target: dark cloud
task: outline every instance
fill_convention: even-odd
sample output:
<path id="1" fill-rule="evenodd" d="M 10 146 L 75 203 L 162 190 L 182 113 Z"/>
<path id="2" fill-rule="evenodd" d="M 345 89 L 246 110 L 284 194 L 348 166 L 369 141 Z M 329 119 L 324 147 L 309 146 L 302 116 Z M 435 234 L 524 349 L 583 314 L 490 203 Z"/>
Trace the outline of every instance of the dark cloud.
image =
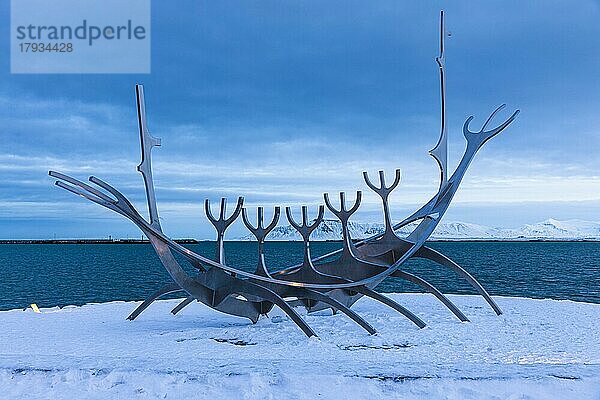
<path id="1" fill-rule="evenodd" d="M 359 172 L 403 168 L 403 183 L 394 202 L 403 211 L 427 199 L 436 187 L 437 171 L 427 152 L 435 142 L 439 129 L 439 93 L 436 65 L 439 8 L 444 5 L 451 37 L 447 40 L 448 106 L 452 163 L 456 162 L 464 145 L 461 133 L 463 120 L 472 113 L 476 127 L 498 103 L 507 102 L 509 110 L 519 107 L 523 111 L 512 127 L 482 150 L 456 199 L 459 204 L 489 201 L 511 204 L 521 199 L 548 203 L 547 216 L 568 215 L 566 203 L 576 198 L 592 201 L 600 196 L 598 170 L 600 79 L 600 34 L 598 2 L 553 1 L 535 2 L 506 1 L 411 4 L 397 1 L 257 2 L 226 1 L 212 2 L 186 0 L 177 2 L 153 1 L 152 75 L 9 75 L 9 57 L 0 58 L 0 236 L 51 236 L 58 231 L 68 235 L 135 234 L 135 230 L 115 217 L 54 188 L 46 170 L 56 169 L 84 178 L 93 173 L 109 180 L 144 207 L 143 190 L 135 166 L 139 160 L 133 89 L 135 82 L 145 83 L 150 129 L 163 140 L 163 147 L 155 151 L 157 192 L 166 222 L 182 233 L 188 213 L 202 214 L 201 200 L 245 194 L 250 204 L 317 204 L 323 191 L 365 189 Z M 528 222 L 544 212 L 537 206 L 517 215 Z M 453 218 L 476 221 L 466 208 L 457 205 Z M 9 21 L 8 1 L 0 4 L 0 18 Z M 472 212 L 485 218 L 495 214 L 478 207 Z M 8 55 L 8 41 L 1 41 L 0 51 Z M 0 33 L 8 37 L 8 24 L 0 24 Z M 575 204 L 571 210 L 580 218 L 582 208 Z M 210 236 L 208 228 L 190 232 Z M 367 199 L 367 208 L 375 207 L 376 199 Z M 83 212 L 80 219 L 64 209 Z M 103 222 L 85 224 L 86 216 Z"/>

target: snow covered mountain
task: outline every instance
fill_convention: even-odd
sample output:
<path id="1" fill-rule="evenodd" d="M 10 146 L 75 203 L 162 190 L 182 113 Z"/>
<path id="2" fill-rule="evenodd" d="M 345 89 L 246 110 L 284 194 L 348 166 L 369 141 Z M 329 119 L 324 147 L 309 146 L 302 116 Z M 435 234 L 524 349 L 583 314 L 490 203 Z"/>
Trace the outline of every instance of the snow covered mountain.
<path id="1" fill-rule="evenodd" d="M 498 228 L 463 222 L 441 222 L 434 232 L 431 238 L 435 240 L 465 240 L 469 239 L 492 240 L 582 240 L 586 239 L 593 240 L 600 240 L 600 223 L 580 220 L 573 220 L 559 221 L 552 218 L 538 223 L 525 225 L 519 228 Z M 325 219 L 311 235 L 311 241 L 341 240 L 341 223 L 337 220 Z M 349 226 L 352 239 L 362 239 L 383 232 L 384 226 L 379 223 L 370 223 L 350 222 Z M 300 236 L 291 225 L 277 226 L 268 236 L 268 240 L 285 241 L 292 241 L 301 240 Z M 416 225 L 412 224 L 397 231 L 400 236 L 409 234 Z M 253 236 L 249 234 L 235 240 L 254 240 Z"/>

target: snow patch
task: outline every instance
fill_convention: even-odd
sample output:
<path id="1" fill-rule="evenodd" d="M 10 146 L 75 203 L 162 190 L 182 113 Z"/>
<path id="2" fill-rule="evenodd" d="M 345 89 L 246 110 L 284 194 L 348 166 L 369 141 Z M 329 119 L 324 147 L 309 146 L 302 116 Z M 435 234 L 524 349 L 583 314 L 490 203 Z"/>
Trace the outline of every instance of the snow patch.
<path id="1" fill-rule="evenodd" d="M 196 302 L 174 317 L 169 312 L 180 300 L 157 301 L 134 322 L 124 319 L 139 302 L 114 302 L 56 309 L 43 309 L 41 314 L 18 310 L 0 312 L 0 398 L 15 399 L 127 398 L 154 399 L 277 399 L 401 398 L 405 399 L 598 398 L 600 394 L 600 334 L 596 323 L 600 318 L 600 305 L 565 301 L 496 297 L 505 314 L 497 317 L 479 296 L 448 296 L 473 322 L 461 323 L 430 294 L 387 294 L 429 323 L 425 329 L 418 329 L 405 318 L 379 303 L 363 298 L 353 308 L 378 330 L 378 335 L 369 335 L 342 314 L 332 315 L 326 311 L 303 316 L 321 337 L 309 339 L 277 308 L 254 326 L 247 320 L 221 314 Z"/>

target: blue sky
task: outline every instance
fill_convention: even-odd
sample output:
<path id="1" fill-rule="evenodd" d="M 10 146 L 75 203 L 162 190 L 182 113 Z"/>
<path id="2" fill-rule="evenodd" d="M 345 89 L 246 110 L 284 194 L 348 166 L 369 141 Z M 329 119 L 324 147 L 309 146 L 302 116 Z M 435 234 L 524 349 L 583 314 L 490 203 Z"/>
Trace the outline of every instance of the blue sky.
<path id="1" fill-rule="evenodd" d="M 435 144 L 439 131 L 439 88 L 436 64 L 439 10 L 444 7 L 451 36 L 446 43 L 450 165 L 455 165 L 463 150 L 462 122 L 473 113 L 476 127 L 498 104 L 507 103 L 507 113 L 518 107 L 522 112 L 512 126 L 485 146 L 471 167 L 445 219 L 499 226 L 516 226 L 549 218 L 600 220 L 600 133 L 600 4 L 596 1 L 488 1 L 484 2 L 314 1 L 181 1 L 154 1 L 152 11 L 152 74 L 143 75 L 11 75 L 9 53 L 9 1 L 0 4 L 0 49 L 6 56 L 0 58 L 0 238 L 139 236 L 135 227 L 122 218 L 54 187 L 46 172 L 51 168 L 83 179 L 93 174 L 117 186 L 145 211 L 142 181 L 135 168 L 140 159 L 134 103 L 134 83 L 144 83 L 150 130 L 164 142 L 154 153 L 157 198 L 165 230 L 176 237 L 210 238 L 213 234 L 201 208 L 204 198 L 245 196 L 249 207 L 321 203 L 323 192 L 364 190 L 366 199 L 356 220 L 381 220 L 377 200 L 363 184 L 360 171 L 403 169 L 403 184 L 392 194 L 393 217 L 398 220 L 427 200 L 437 189 L 438 169 L 427 152 Z M 243 231 L 237 226 L 231 236 Z"/>

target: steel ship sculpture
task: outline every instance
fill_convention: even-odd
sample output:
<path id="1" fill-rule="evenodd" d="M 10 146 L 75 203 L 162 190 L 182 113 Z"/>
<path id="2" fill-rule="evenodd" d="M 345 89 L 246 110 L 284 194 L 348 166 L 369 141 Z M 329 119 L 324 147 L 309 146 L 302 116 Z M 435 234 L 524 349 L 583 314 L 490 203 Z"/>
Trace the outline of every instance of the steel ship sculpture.
<path id="1" fill-rule="evenodd" d="M 403 315 L 420 328 L 427 326 L 419 317 L 392 299 L 373 290 L 377 285 L 389 278 L 400 278 L 413 283 L 432 294 L 462 322 L 470 320 L 452 301 L 426 280 L 402 269 L 405 262 L 412 258 L 422 258 L 449 269 L 472 286 L 498 315 L 503 312 L 477 280 L 463 268 L 441 253 L 427 246 L 426 242 L 447 210 L 472 160 L 483 145 L 510 125 L 518 114 L 518 110 L 496 127 L 488 129 L 488 125 L 504 106 L 495 109 L 478 131 L 470 130 L 473 115 L 465 121 L 463 128 L 466 148 L 458 165 L 452 173 L 447 169 L 448 139 L 445 96 L 444 15 L 442 11 L 440 25 L 440 52 L 436 60 L 439 67 L 441 94 L 441 132 L 438 142 L 430 152 L 440 168 L 440 181 L 438 190 L 426 204 L 399 223 L 392 224 L 388 198 L 400 183 L 400 170 L 396 170 L 392 183 L 388 185 L 383 171 L 379 171 L 377 184 L 365 171 L 363 176 L 367 186 L 381 198 L 385 228 L 383 233 L 356 242 L 352 240 L 348 226 L 349 220 L 361 204 L 362 191 L 357 191 L 352 205 L 347 204 L 345 193 L 339 193 L 339 206 L 324 193 L 324 205 L 319 206 L 315 217 L 311 217 L 306 206 L 301 206 L 301 221 L 295 221 L 289 206 L 285 210 L 286 218 L 303 239 L 303 259 L 301 263 L 275 272 L 270 271 L 265 261 L 264 249 L 266 238 L 279 222 L 281 210 L 275 206 L 273 216 L 265 227 L 264 208 L 258 206 L 256 224 L 252 222 L 241 196 L 232 214 L 227 216 L 225 198 L 221 199 L 218 216 L 213 216 L 209 200 L 204 201 L 206 216 L 217 231 L 215 259 L 194 252 L 169 238 L 161 227 L 154 189 L 151 150 L 162 142 L 151 135 L 147 127 L 143 85 L 136 85 L 137 112 L 141 145 L 141 162 L 137 168 L 144 181 L 149 218 L 144 218 L 121 192 L 97 177 L 91 176 L 88 184 L 58 172 L 50 171 L 49 175 L 56 179 L 56 185 L 117 213 L 132 221 L 148 238 L 161 262 L 173 281 L 158 289 L 131 313 L 127 319 L 133 320 L 156 300 L 169 293 L 182 292 L 188 297 L 171 311 L 174 315 L 195 300 L 221 312 L 250 319 L 254 323 L 277 305 L 308 337 L 317 335 L 294 308 L 301 306 L 312 312 L 327 309 L 342 313 L 371 334 L 377 333 L 375 329 L 351 308 L 362 296 L 380 302 Z M 244 224 L 257 240 L 256 271 L 248 272 L 226 262 L 223 244 L 226 230 L 241 215 Z M 339 250 L 316 258 L 311 255 L 310 236 L 323 220 L 325 206 L 340 220 L 342 229 L 342 244 Z M 198 271 L 194 276 L 187 273 L 174 255 L 180 255 Z M 415 229 L 406 237 L 397 236 L 396 230 L 414 223 Z"/>

